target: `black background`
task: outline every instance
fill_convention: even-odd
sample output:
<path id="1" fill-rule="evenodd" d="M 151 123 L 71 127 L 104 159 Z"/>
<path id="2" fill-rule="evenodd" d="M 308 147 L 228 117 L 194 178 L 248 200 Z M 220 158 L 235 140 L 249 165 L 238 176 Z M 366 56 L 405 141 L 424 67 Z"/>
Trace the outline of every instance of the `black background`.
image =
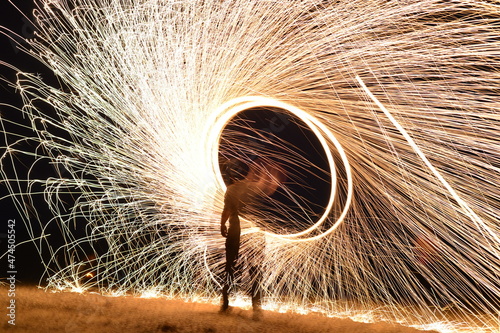
<path id="1" fill-rule="evenodd" d="M 34 34 L 33 26 L 30 20 L 33 16 L 33 1 L 25 0 L 16 2 L 17 9 L 7 1 L 3 0 L 0 6 L 0 57 L 0 61 L 10 64 L 25 72 L 38 73 L 42 75 L 48 72 L 40 63 L 22 51 L 17 43 L 26 46 L 25 38 L 33 38 Z M 20 283 L 38 283 L 43 271 L 43 267 L 37 250 L 30 242 L 26 242 L 29 238 L 22 216 L 18 212 L 3 180 L 0 186 L 1 227 L 0 232 L 0 253 L 4 254 L 7 247 L 7 228 L 8 220 L 15 220 L 16 239 L 15 262 L 17 272 L 16 277 Z M 0 64 L 0 112 L 4 128 L 6 133 L 17 133 L 30 138 L 35 134 L 30 130 L 13 124 L 10 121 L 20 124 L 29 125 L 29 121 L 14 107 L 22 107 L 21 95 L 7 82 L 16 82 L 16 71 L 5 64 Z M 19 155 L 15 163 L 20 178 L 27 174 L 29 160 Z M 7 255 L 0 259 L 0 280 L 4 280 L 7 275 Z M 2 134 L 0 140 L 1 153 L 3 155 L 7 140 L 11 144 L 16 137 Z M 12 168 L 8 165 L 4 168 L 9 172 L 8 177 L 12 178 Z M 42 219 L 46 212 L 40 212 Z M 22 16 L 21 11 L 28 17 Z"/>

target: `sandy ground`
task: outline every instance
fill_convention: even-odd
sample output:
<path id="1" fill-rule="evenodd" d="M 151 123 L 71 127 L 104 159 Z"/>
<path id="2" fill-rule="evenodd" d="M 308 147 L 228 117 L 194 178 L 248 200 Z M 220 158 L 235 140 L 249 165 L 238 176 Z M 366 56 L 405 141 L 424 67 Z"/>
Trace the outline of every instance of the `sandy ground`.
<path id="1" fill-rule="evenodd" d="M 4 314 L 0 327 L 0 332 L 28 332 L 32 333 L 55 332 L 77 333 L 82 332 L 115 332 L 119 333 L 132 332 L 199 332 L 207 333 L 228 332 L 259 332 L 288 333 L 292 332 L 379 333 L 411 333 L 424 332 L 419 330 L 386 323 L 365 324 L 346 319 L 327 318 L 319 315 L 284 314 L 265 311 L 261 320 L 252 320 L 252 310 L 243 310 L 235 308 L 227 315 L 218 314 L 218 306 L 161 299 L 148 299 L 129 297 L 106 297 L 96 294 L 60 293 L 46 292 L 34 287 L 20 286 L 16 288 L 15 305 L 15 326 L 8 324 L 9 317 Z M 3 286 L 0 290 L 1 307 L 8 313 L 9 300 L 7 287 Z"/>

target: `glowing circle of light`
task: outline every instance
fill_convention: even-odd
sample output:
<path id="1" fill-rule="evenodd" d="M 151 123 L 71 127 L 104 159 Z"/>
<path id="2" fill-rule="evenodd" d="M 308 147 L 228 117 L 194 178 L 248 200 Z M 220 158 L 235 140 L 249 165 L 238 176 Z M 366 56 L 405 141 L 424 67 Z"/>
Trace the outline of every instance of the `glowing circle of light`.
<path id="1" fill-rule="evenodd" d="M 247 96 L 234 99 L 223 104 L 215 111 L 210 119 L 214 121 L 213 125 L 209 127 L 207 136 L 208 142 L 207 152 L 212 152 L 208 155 L 217 181 L 217 186 L 225 190 L 226 187 L 223 180 L 218 163 L 219 142 L 224 128 L 230 120 L 240 112 L 249 109 L 257 107 L 275 107 L 289 112 L 296 116 L 307 124 L 319 140 L 327 158 L 330 167 L 331 183 L 328 202 L 321 217 L 310 227 L 300 232 L 289 234 L 277 234 L 266 231 L 264 233 L 269 236 L 297 242 L 316 240 L 321 238 L 333 232 L 343 221 L 349 209 L 353 194 L 352 175 L 348 159 L 343 148 L 333 134 L 326 126 L 306 112 L 292 105 L 270 98 L 258 96 Z M 312 237 L 302 238 L 296 238 L 309 234 L 319 227 L 329 216 L 335 199 L 337 183 L 337 177 L 335 167 L 335 163 L 328 142 L 332 143 L 340 155 L 347 175 L 348 191 L 345 204 L 341 214 L 329 229 L 319 234 Z"/>

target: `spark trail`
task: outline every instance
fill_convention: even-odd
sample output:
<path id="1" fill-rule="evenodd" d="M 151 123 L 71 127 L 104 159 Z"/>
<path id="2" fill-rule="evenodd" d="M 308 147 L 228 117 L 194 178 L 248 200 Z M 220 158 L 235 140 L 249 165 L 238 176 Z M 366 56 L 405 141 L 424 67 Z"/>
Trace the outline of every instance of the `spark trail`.
<path id="1" fill-rule="evenodd" d="M 48 287 L 83 291 L 96 286 L 102 293 L 147 295 L 217 300 L 223 267 L 224 239 L 219 234 L 219 220 L 225 186 L 218 158 L 262 159 L 267 180 L 276 182 L 286 201 L 268 195 L 265 209 L 248 212 L 242 232 L 241 263 L 246 266 L 258 261 L 263 267 L 264 308 L 294 311 L 315 311 L 362 320 L 386 320 L 446 331 L 494 332 L 499 327 L 500 289 L 500 189 L 500 124 L 498 95 L 500 91 L 500 4 L 496 1 L 380 0 L 298 1 L 127 1 L 41 0 L 35 11 L 36 36 L 25 49 L 56 76 L 61 86 L 51 86 L 40 76 L 20 71 L 15 84 L 24 101 L 23 112 L 37 136 L 26 138 L 5 132 L 8 144 L 1 158 L 2 176 L 44 260 Z M 314 134 L 328 167 L 320 167 L 292 142 L 279 139 L 293 124 Z M 319 213 L 312 201 L 295 185 L 314 174 L 329 184 L 324 207 Z M 277 119 L 289 119 L 278 126 L 270 120 L 267 133 L 236 117 L 251 108 L 273 109 Z M 41 165 L 51 165 L 58 173 L 44 178 L 16 173 L 17 160 L 31 158 L 33 172 Z M 42 195 L 53 217 L 38 216 L 32 208 Z M 237 283 L 243 290 L 251 284 L 244 274 Z M 275 176 L 287 169 L 286 182 Z"/>

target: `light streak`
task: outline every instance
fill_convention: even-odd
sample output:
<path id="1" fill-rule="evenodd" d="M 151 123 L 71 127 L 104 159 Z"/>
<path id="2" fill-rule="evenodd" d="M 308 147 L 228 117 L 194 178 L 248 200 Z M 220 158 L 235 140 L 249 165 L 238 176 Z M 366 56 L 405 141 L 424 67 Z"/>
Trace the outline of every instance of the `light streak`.
<path id="1" fill-rule="evenodd" d="M 405 129 L 401 126 L 384 106 L 371 92 L 366 86 L 359 76 L 355 77 L 365 91 L 390 120 L 401 133 L 425 164 L 439 180 L 448 191 L 475 223 L 480 228 L 486 229 L 497 244 L 500 243 L 500 239 L 492 229 L 488 227 L 474 211 L 470 208 L 466 202 L 464 202 L 449 183 L 445 179 L 442 175 L 432 164 L 425 155 L 419 148 Z"/>
<path id="2" fill-rule="evenodd" d="M 317 312 L 364 321 L 389 321 L 447 332 L 495 332 L 499 328 L 500 281 L 500 225 L 500 135 L 500 59 L 500 5 L 495 1 L 459 0 L 267 1 L 139 1 L 41 0 L 36 13 L 37 36 L 25 49 L 54 73 L 63 87 L 52 87 L 38 75 L 19 72 L 16 86 L 25 103 L 21 111 L 37 135 L 26 139 L 8 130 L 10 122 L 2 115 L 1 122 L 9 144 L 0 157 L 2 177 L 45 263 L 48 288 L 81 292 L 93 288 L 106 295 L 178 298 L 217 302 L 224 259 L 224 240 L 218 233 L 224 188 L 218 159 L 226 126 L 241 112 L 253 107 L 275 106 L 300 119 L 317 138 L 329 166 L 325 173 L 331 184 L 324 210 L 314 218 L 307 198 L 283 185 L 290 200 L 300 207 L 274 224 L 256 211 L 246 217 L 242 232 L 241 265 L 262 264 L 265 309 L 278 311 Z M 283 157 L 262 148 L 263 157 L 296 167 L 288 178 L 299 181 L 302 174 L 322 172 L 291 145 L 281 141 Z M 228 153 L 234 157 L 251 150 L 245 142 L 233 142 Z M 288 207 L 271 199 L 267 206 L 288 214 Z M 41 202 L 51 210 L 53 219 L 35 211 Z M 34 178 L 38 169 L 54 169 L 52 176 Z M 248 298 L 237 292 L 235 303 L 248 306 Z M 242 290 L 250 284 L 245 273 L 237 283 Z M 16 169 L 21 161 L 30 165 L 27 175 Z M 259 143 L 276 142 L 258 132 Z M 288 223 L 294 227 L 285 233 L 276 226 Z"/>

